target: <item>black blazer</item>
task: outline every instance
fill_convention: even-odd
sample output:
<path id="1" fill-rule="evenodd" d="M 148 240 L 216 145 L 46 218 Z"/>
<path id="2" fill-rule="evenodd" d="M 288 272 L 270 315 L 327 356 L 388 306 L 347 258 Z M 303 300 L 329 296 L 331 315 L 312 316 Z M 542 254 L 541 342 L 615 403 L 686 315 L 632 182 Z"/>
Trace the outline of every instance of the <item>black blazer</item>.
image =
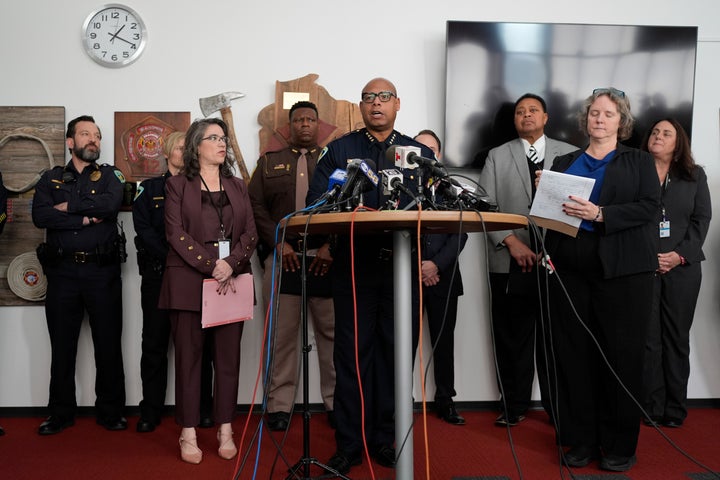
<path id="1" fill-rule="evenodd" d="M 663 190 L 661 204 L 665 209 L 665 217 L 670 223 L 670 237 L 660 239 L 660 253 L 675 251 L 680 255 L 685 258 L 688 263 L 695 263 L 705 260 L 702 247 L 708 231 L 711 218 L 711 200 L 705 171 L 698 165 L 693 174 L 696 181 L 684 180 L 670 173 L 669 180 Z M 659 211 L 658 222 L 662 219 Z"/>
<path id="2" fill-rule="evenodd" d="M 604 279 L 643 272 L 652 272 L 658 268 L 657 254 L 659 246 L 659 233 L 656 221 L 659 210 L 661 192 L 653 158 L 649 153 L 618 144 L 616 156 L 608 164 L 598 203 L 603 209 L 603 221 L 595 225 L 600 235 L 598 254 L 602 265 Z M 579 150 L 556 158 L 550 170 L 564 172 L 585 150 Z M 546 245 L 551 257 L 562 235 L 558 232 L 548 231 Z"/>
<path id="3" fill-rule="evenodd" d="M 428 234 L 423 236 L 422 243 L 422 260 L 432 260 L 437 266 L 440 276 L 440 281 L 436 285 L 428 287 L 424 287 L 425 294 L 436 295 L 444 299 L 449 295 L 456 296 L 463 295 L 463 289 L 462 278 L 459 263 L 453 278 L 453 269 L 458 258 L 458 254 L 464 247 L 468 237 L 466 233 L 461 234 Z M 452 277 L 452 285 L 450 281 Z"/>

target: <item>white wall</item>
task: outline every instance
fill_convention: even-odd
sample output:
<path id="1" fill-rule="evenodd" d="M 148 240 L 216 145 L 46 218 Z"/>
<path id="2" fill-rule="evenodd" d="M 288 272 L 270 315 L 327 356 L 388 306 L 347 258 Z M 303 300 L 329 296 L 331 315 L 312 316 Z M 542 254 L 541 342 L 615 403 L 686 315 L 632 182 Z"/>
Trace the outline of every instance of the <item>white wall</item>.
<path id="1" fill-rule="evenodd" d="M 565 0 L 504 2 L 404 0 L 352 2 L 332 0 L 243 2 L 226 0 L 199 2 L 187 0 L 122 0 L 141 14 L 149 30 L 149 42 L 141 60 L 123 69 L 106 69 L 92 62 L 84 52 L 80 38 L 84 17 L 104 2 L 84 0 L 69 2 L 25 0 L 3 3 L 0 19 L 0 106 L 65 106 L 67 120 L 86 113 L 94 115 L 105 134 L 103 142 L 104 160 L 112 163 L 114 111 L 190 111 L 193 119 L 201 116 L 197 99 L 229 90 L 243 91 L 247 96 L 233 104 L 235 125 L 242 151 L 252 172 L 258 149 L 257 112 L 274 101 L 274 82 L 318 73 L 319 81 L 335 98 L 355 101 L 365 81 L 376 76 L 387 76 L 397 84 L 402 103 L 396 127 L 409 135 L 429 126 L 443 135 L 444 102 L 445 20 L 508 21 L 669 25 L 698 25 L 699 33 L 692 146 L 698 162 L 706 166 L 712 193 L 720 183 L 718 107 L 720 103 L 720 25 L 720 3 L 715 0 L 660 1 L 647 8 L 640 2 L 608 0 L 601 4 Z M 46 406 L 49 375 L 49 341 L 42 307 L 0 307 L 0 407 Z M 462 257 L 466 295 L 461 299 L 456 358 L 458 401 L 494 400 L 498 397 L 488 333 L 487 292 L 483 272 L 482 240 L 474 234 Z M 720 398 L 719 349 L 720 339 L 718 281 L 720 277 L 720 235 L 712 227 L 706 245 L 705 275 L 692 336 L 690 398 Z M 139 374 L 141 315 L 139 304 L 139 280 L 132 250 L 129 262 L 123 266 L 125 327 L 123 337 L 128 405 L 137 405 L 141 397 Z M 239 403 L 249 403 L 258 365 L 263 317 L 258 309 L 257 318 L 245 327 Z M 82 333 L 77 373 L 79 404 L 92 405 L 94 401 L 94 367 L 88 326 Z M 316 375 L 312 376 L 311 402 L 320 402 Z M 130 215 L 123 213 L 128 239 L 133 237 Z M 168 401 L 174 398 L 171 378 Z M 717 213 L 720 194 L 713 199 Z"/>

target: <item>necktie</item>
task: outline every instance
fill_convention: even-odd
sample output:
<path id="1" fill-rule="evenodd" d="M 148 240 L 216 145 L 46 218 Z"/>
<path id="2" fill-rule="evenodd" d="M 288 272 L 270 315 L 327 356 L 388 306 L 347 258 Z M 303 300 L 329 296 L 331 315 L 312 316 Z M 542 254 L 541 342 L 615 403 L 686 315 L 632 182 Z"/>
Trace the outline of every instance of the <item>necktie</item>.
<path id="1" fill-rule="evenodd" d="M 537 151 L 533 145 L 531 145 L 528 152 L 527 156 L 530 161 L 536 164 L 540 162 L 540 159 L 538 155 Z"/>
<path id="2" fill-rule="evenodd" d="M 306 205 L 306 201 L 305 201 L 309 186 L 308 177 L 308 170 L 306 153 L 308 153 L 308 149 L 300 149 L 301 154 L 297 160 L 296 177 L 296 191 L 295 204 L 296 210 L 303 209 Z"/>

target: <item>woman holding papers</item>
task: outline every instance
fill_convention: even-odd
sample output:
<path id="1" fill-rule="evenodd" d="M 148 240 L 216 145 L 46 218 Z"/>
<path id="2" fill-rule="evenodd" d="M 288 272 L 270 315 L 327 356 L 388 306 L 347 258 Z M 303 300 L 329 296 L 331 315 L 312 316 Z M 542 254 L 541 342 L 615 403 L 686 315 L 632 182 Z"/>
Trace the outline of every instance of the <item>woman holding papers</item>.
<path id="1" fill-rule="evenodd" d="M 170 246 L 160 297 L 159 307 L 169 309 L 175 350 L 176 390 L 176 422 L 183 427 L 180 439 L 181 459 L 196 464 L 202 460 L 202 452 L 198 446 L 195 428 L 200 420 L 200 382 L 204 335 L 214 335 L 214 351 L 215 383 L 213 413 L 215 423 L 221 424 L 217 436 L 219 444 L 218 455 L 229 460 L 238 453 L 233 441 L 231 423 L 237 402 L 242 322 L 229 323 L 203 330 L 201 325 L 203 280 L 216 279 L 218 295 L 235 293 L 235 276 L 250 271 L 250 259 L 257 242 L 256 228 L 245 182 L 233 175 L 233 160 L 228 151 L 227 126 L 221 119 L 211 118 L 195 121 L 187 131 L 182 173 L 167 179 L 165 213 L 166 235 Z"/>
<path id="2" fill-rule="evenodd" d="M 600 468 L 612 471 L 626 471 L 634 465 L 641 413 L 619 382 L 637 398 L 641 395 L 645 337 L 651 309 L 654 271 L 658 268 L 657 256 L 658 238 L 655 220 L 659 208 L 660 190 L 652 158 L 649 154 L 617 143 L 631 136 L 633 122 L 629 102 L 624 92 L 611 88 L 599 88 L 585 100 L 579 119 L 581 129 L 588 135 L 589 143 L 586 148 L 556 158 L 551 170 L 595 179 L 593 189 L 588 201 L 571 195 L 562 207 L 567 216 L 583 219 L 576 237 L 549 230 L 546 237 L 546 248 L 558 275 L 551 276 L 550 320 L 553 337 L 558 396 L 555 400 L 559 443 L 570 448 L 563 456 L 563 462 L 572 467 L 582 467 L 600 457 Z"/>
<path id="3" fill-rule="evenodd" d="M 690 347 L 689 336 L 702 277 L 701 263 L 705 258 L 702 248 L 711 220 L 711 201 L 705 171 L 694 163 L 687 134 L 675 118 L 656 121 L 649 131 L 641 148 L 653 155 L 660 185 L 662 190 L 661 207 L 656 219 L 659 228 L 660 246 L 658 255 L 659 267 L 656 273 L 652 316 L 647 336 L 644 379 L 645 393 L 643 404 L 649 416 L 645 420 L 671 427 L 680 427 L 687 416 L 687 386 L 690 369 L 689 355 Z"/>

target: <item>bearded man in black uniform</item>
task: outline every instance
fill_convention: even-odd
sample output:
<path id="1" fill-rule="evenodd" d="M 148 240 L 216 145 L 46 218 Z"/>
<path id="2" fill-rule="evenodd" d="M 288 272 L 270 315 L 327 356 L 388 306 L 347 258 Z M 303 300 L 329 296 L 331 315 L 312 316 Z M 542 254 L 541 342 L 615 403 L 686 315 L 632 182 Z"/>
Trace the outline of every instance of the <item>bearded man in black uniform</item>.
<path id="1" fill-rule="evenodd" d="M 121 345 L 122 323 L 122 290 L 120 265 L 124 247 L 120 242 L 116 223 L 122 200 L 125 180 L 123 174 L 113 166 L 96 164 L 100 154 L 101 133 L 92 116 L 81 116 L 69 122 L 65 142 L 72 158 L 64 167 L 58 166 L 44 173 L 35 188 L 32 210 L 33 223 L 39 228 L 47 228 L 47 242 L 38 246 L 38 254 L 48 281 L 45 310 L 52 351 L 48 410 L 51 415 L 39 426 L 39 435 L 53 435 L 74 424 L 77 405 L 75 386 L 75 369 L 78 341 L 84 314 L 88 313 L 93 342 L 96 367 L 95 391 L 96 395 L 95 409 L 98 424 L 109 430 L 125 430 L 128 424 L 123 415 L 125 404 L 124 370 Z"/>

